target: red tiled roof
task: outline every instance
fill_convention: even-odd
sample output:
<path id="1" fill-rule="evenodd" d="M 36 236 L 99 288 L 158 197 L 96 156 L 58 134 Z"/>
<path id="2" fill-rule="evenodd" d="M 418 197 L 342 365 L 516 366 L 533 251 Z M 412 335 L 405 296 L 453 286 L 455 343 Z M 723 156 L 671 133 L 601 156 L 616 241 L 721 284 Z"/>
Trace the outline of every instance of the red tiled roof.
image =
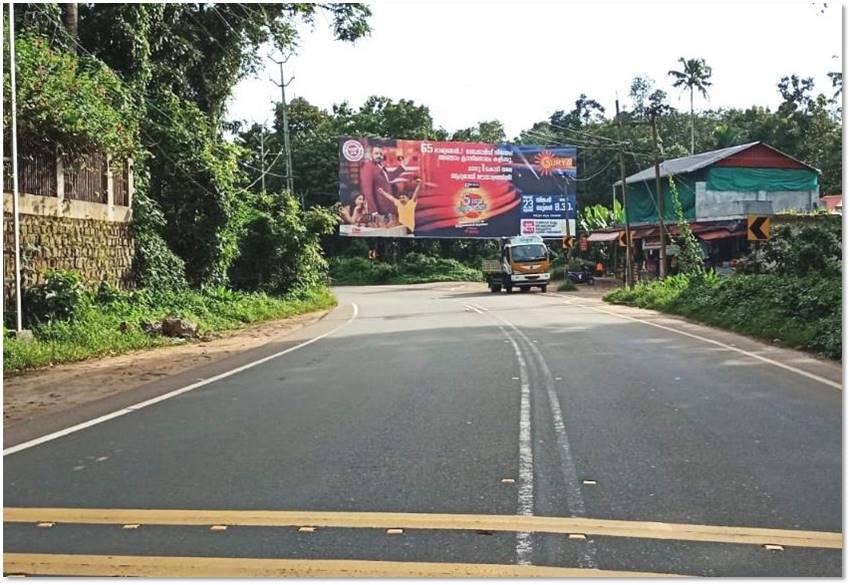
<path id="1" fill-rule="evenodd" d="M 830 195 L 821 197 L 821 201 L 826 209 L 833 209 L 837 207 L 842 206 L 843 208 L 842 199 L 842 194 L 838 194 L 836 195 Z"/>

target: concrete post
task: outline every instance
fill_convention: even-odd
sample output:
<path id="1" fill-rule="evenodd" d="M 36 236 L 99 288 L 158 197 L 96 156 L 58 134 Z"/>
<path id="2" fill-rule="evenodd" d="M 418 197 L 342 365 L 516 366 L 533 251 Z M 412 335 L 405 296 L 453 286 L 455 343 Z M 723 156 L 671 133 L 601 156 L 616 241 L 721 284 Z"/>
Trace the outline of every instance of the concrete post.
<path id="1" fill-rule="evenodd" d="M 131 158 L 128 158 L 126 162 L 127 174 L 127 203 L 130 210 L 130 217 L 132 217 L 132 207 L 134 186 L 133 179 L 132 164 L 133 162 Z"/>
<path id="2" fill-rule="evenodd" d="M 108 153 L 106 157 L 107 187 L 107 216 L 109 220 L 113 220 L 114 208 L 114 185 L 112 167 L 112 157 Z"/>
<path id="3" fill-rule="evenodd" d="M 64 178 L 64 166 L 61 155 L 57 151 L 56 160 L 56 181 L 57 183 L 56 188 L 58 215 L 60 216 L 64 216 L 64 197 L 65 193 Z"/>

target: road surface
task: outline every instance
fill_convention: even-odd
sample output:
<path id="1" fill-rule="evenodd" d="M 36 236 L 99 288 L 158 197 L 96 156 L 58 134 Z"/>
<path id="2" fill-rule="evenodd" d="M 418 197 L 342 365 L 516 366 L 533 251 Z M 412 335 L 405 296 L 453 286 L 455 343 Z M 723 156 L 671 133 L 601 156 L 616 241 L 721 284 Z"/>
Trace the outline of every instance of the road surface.
<path id="1" fill-rule="evenodd" d="M 108 410 L 32 425 L 28 436 L 7 436 L 4 455 L 4 571 L 8 574 L 198 576 L 221 575 L 508 575 L 529 576 L 651 573 L 722 576 L 841 576 L 841 368 L 772 353 L 763 346 L 696 326 L 641 318 L 593 299 L 555 294 L 488 294 L 481 284 L 412 286 L 339 288 L 340 306 L 322 321 L 236 361 L 172 377 Z"/>

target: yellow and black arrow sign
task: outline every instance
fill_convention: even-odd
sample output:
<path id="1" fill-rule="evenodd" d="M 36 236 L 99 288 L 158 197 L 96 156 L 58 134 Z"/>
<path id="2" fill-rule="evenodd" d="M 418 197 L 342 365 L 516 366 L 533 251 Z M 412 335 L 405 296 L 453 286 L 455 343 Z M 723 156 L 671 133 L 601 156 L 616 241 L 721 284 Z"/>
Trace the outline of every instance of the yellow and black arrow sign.
<path id="1" fill-rule="evenodd" d="M 565 236 L 562 241 L 562 249 L 567 250 L 571 249 L 574 245 L 574 237 L 570 236 Z"/>
<path id="2" fill-rule="evenodd" d="M 749 215 L 747 221 L 747 231 L 748 241 L 761 241 L 770 239 L 771 224 L 771 220 L 769 216 Z"/>
<path id="3" fill-rule="evenodd" d="M 626 231 L 620 231 L 618 241 L 620 247 L 627 247 L 627 242 Z M 634 243 L 634 234 L 630 230 L 629 234 L 632 246 Z"/>

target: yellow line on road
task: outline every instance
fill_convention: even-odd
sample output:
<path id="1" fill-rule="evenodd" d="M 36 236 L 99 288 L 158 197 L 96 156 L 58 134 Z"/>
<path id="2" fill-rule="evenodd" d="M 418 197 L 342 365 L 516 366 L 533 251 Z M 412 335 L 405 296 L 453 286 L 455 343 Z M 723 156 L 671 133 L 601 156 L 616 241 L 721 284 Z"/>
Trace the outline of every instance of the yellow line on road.
<path id="1" fill-rule="evenodd" d="M 361 512 L 209 510 L 53 508 L 4 508 L 4 522 L 21 523 L 51 522 L 73 524 L 139 524 L 194 526 L 226 525 L 231 526 L 253 526 L 362 528 L 383 529 L 478 530 L 562 534 L 578 533 L 601 536 L 763 545 L 768 544 L 802 547 L 842 549 L 842 533 L 745 527 L 699 525 L 583 518 L 499 515 Z"/>
<path id="2" fill-rule="evenodd" d="M 346 577 L 485 577 L 651 577 L 678 576 L 669 574 L 542 566 L 516 565 L 334 560 L 184 557 L 87 555 L 5 553 L 4 558 L 4 574 L 85 576 L 201 578 L 224 577 L 321 577 L 325 578 Z"/>

